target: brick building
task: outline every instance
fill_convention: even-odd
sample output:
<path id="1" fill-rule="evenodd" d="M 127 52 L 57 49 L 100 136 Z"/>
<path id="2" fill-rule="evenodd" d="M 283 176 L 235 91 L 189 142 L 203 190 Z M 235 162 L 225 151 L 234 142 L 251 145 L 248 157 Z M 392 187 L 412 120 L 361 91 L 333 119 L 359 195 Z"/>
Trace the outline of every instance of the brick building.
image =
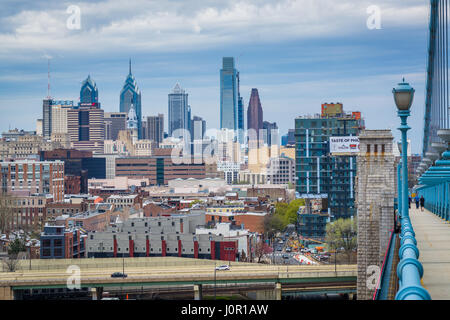
<path id="1" fill-rule="evenodd" d="M 149 201 L 145 201 L 147 202 L 144 202 L 143 207 L 144 217 L 153 217 L 166 215 L 170 215 L 174 213 L 177 211 L 176 207 L 168 205 L 168 204 L 160 202 Z"/>
<path id="2" fill-rule="evenodd" d="M 154 155 L 147 157 L 136 157 L 116 158 L 116 176 L 119 177 L 142 178 L 148 178 L 151 185 L 168 185 L 168 181 L 179 178 L 183 179 L 190 178 L 202 179 L 206 177 L 205 168 L 205 164 L 203 163 L 178 163 L 174 163 L 171 156 L 172 152 L 172 149 L 154 149 Z"/>
<path id="3" fill-rule="evenodd" d="M 61 161 L 44 161 L 22 160 L 18 160 L 16 161 L 2 162 L 0 165 L 1 169 L 0 182 L 2 192 L 11 195 L 17 195 L 21 196 L 35 194 L 35 193 L 46 194 L 51 194 L 53 197 L 53 201 L 60 202 L 64 200 L 64 163 Z"/>
<path id="4" fill-rule="evenodd" d="M 60 259 L 85 258 L 85 251 L 86 235 L 81 232 L 80 229 L 66 229 L 65 226 L 56 226 L 46 225 L 43 232 L 41 234 L 40 241 L 41 245 L 40 254 L 41 259 Z"/>
<path id="5" fill-rule="evenodd" d="M 206 212 L 205 217 L 205 221 L 207 225 L 214 225 L 217 223 L 229 222 L 233 225 L 243 226 L 243 228 L 247 229 L 251 232 L 260 233 L 260 234 L 264 233 L 264 219 L 268 212 Z"/>
<path id="6" fill-rule="evenodd" d="M 176 215 L 169 217 L 155 217 L 134 219 L 130 219 L 116 226 L 109 227 L 105 232 L 89 232 L 87 243 L 88 257 L 116 257 L 171 256 L 235 261 L 238 257 L 237 246 L 237 241 L 224 241 L 223 236 L 208 234 L 196 235 L 195 231 L 198 226 L 204 225 L 204 214 L 190 214 L 188 215 Z"/>
<path id="7" fill-rule="evenodd" d="M 41 160 L 59 160 L 64 161 L 64 173 L 68 177 L 65 182 L 65 187 L 67 187 L 66 194 L 73 194 L 88 193 L 88 179 L 94 178 L 101 179 L 106 179 L 106 159 L 104 158 L 92 156 L 92 151 L 83 151 L 72 149 L 56 149 L 51 151 L 43 151 L 40 155 Z M 79 180 L 80 191 L 77 193 L 72 193 L 69 191 L 77 191 L 78 189 L 77 184 Z"/>

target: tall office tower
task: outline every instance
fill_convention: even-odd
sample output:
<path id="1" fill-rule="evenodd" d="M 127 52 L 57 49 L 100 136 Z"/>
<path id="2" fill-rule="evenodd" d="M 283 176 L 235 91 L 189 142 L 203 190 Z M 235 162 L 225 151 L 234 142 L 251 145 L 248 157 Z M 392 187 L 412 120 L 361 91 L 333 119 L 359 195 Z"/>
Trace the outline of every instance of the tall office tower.
<path id="1" fill-rule="evenodd" d="M 178 83 L 174 86 L 173 92 L 168 95 L 168 120 L 169 130 L 168 135 L 177 138 L 183 137 L 186 141 L 186 132 L 190 126 L 188 123 L 189 119 L 188 106 L 188 94 L 182 89 Z"/>
<path id="2" fill-rule="evenodd" d="M 80 107 L 69 109 L 67 113 L 68 125 L 68 131 L 72 147 L 78 150 L 93 151 L 103 152 L 104 133 L 104 112 L 102 109 L 91 106 L 81 105 Z"/>
<path id="3" fill-rule="evenodd" d="M 354 187 L 356 172 L 357 143 L 351 141 L 351 136 L 357 137 L 364 127 L 364 122 L 359 112 L 349 113 L 332 111 L 331 113 L 314 116 L 296 117 L 295 122 L 295 136 L 296 142 L 295 147 L 296 169 L 296 190 L 302 198 L 327 198 L 329 212 L 331 219 L 346 218 L 353 216 L 356 212 Z M 341 141 L 347 141 L 347 145 L 338 146 L 339 151 L 348 146 L 347 151 L 334 152 L 336 142 L 330 143 L 330 137 L 342 137 Z"/>
<path id="4" fill-rule="evenodd" d="M 253 88 L 251 92 L 247 113 L 247 127 L 249 138 L 249 148 L 253 139 L 252 147 L 258 147 L 261 143 L 260 141 L 262 137 L 260 137 L 260 132 L 263 128 L 263 112 L 257 88 Z"/>
<path id="5" fill-rule="evenodd" d="M 262 137 L 263 143 L 269 146 L 274 145 L 280 145 L 278 128 L 276 122 L 272 123 L 267 121 L 263 121 L 263 128 L 262 132 L 263 136 Z"/>
<path id="6" fill-rule="evenodd" d="M 240 79 L 239 72 L 237 72 L 237 79 L 238 99 L 238 142 L 243 144 L 244 140 L 244 104 L 243 99 L 240 95 Z"/>
<path id="7" fill-rule="evenodd" d="M 47 98 L 43 100 L 43 125 L 42 123 L 43 131 L 43 137 L 49 139 L 50 139 L 51 135 L 51 125 L 52 121 L 51 116 L 51 109 L 53 100 L 51 98 Z"/>
<path id="8" fill-rule="evenodd" d="M 191 137 L 192 141 L 197 140 L 203 140 L 206 130 L 206 122 L 203 118 L 196 116 L 195 115 L 191 121 Z"/>
<path id="9" fill-rule="evenodd" d="M 146 140 L 148 139 L 147 135 L 148 131 L 148 127 L 147 120 L 144 116 L 141 121 L 141 138 Z"/>
<path id="10" fill-rule="evenodd" d="M 126 129 L 127 113 L 123 112 L 105 112 L 104 114 L 105 136 L 105 140 L 117 140 L 119 131 L 124 130 Z"/>
<path id="11" fill-rule="evenodd" d="M 71 146 L 78 150 L 103 152 L 103 148 L 105 135 L 104 122 L 104 110 L 101 109 L 98 100 L 98 94 L 95 83 L 88 77 L 83 83 L 80 92 L 80 101 L 79 105 L 68 110 L 67 111 L 67 133 L 69 134 Z M 95 88 L 92 92 L 91 96 L 93 99 L 88 102 L 81 102 L 84 101 L 88 101 L 85 98 L 89 89 L 87 88 Z"/>
<path id="12" fill-rule="evenodd" d="M 95 81 L 93 81 L 89 74 L 87 78 L 87 79 L 84 80 L 81 87 L 80 94 L 80 104 L 97 104 L 98 102 L 98 90 Z"/>
<path id="13" fill-rule="evenodd" d="M 67 111 L 74 107 L 73 101 L 57 101 L 53 100 L 51 108 L 51 134 L 67 134 L 68 130 L 67 123 L 68 123 L 67 116 Z"/>
<path id="14" fill-rule="evenodd" d="M 188 105 L 187 112 L 187 128 L 190 133 L 191 131 L 191 124 L 192 118 L 191 113 L 191 109 L 190 105 Z"/>
<path id="15" fill-rule="evenodd" d="M 138 133 L 139 139 L 141 139 L 142 121 L 141 95 L 141 93 L 137 85 L 135 78 L 132 74 L 131 69 L 131 59 L 129 65 L 129 73 L 126 79 L 122 89 L 120 93 L 120 112 L 124 112 L 128 114 L 131 105 L 134 105 L 135 110 L 138 121 Z"/>
<path id="16" fill-rule="evenodd" d="M 237 76 L 237 71 L 234 64 L 234 57 L 223 57 L 223 66 L 220 72 L 220 129 L 230 129 L 236 131 L 238 128 L 238 99 Z"/>
<path id="17" fill-rule="evenodd" d="M 146 139 L 153 141 L 156 143 L 157 147 L 159 147 L 159 143 L 163 142 L 164 136 L 164 115 L 162 114 L 158 114 L 158 116 L 151 116 L 147 117 L 147 132 Z"/>
<path id="18" fill-rule="evenodd" d="M 36 135 L 41 136 L 43 136 L 43 119 L 37 119 L 36 124 Z"/>

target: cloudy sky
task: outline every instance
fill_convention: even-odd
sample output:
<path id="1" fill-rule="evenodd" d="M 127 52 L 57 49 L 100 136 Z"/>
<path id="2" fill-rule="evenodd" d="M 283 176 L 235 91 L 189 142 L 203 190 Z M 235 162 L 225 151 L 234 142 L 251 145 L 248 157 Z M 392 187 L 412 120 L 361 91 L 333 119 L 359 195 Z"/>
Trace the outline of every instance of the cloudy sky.
<path id="1" fill-rule="evenodd" d="M 391 92 L 393 87 L 404 77 L 417 90 L 410 123 L 413 128 L 410 132 L 413 152 L 420 153 L 423 133 L 424 100 L 429 10 L 427 0 L 240 0 L 157 0 L 50 1 L 0 0 L 0 130 L 5 132 L 9 127 L 35 130 L 35 120 L 42 117 L 42 100 L 47 94 L 47 58 L 51 60 L 51 96 L 57 99 L 78 101 L 81 82 L 89 74 L 97 83 L 100 101 L 105 111 L 118 111 L 120 91 L 128 72 L 128 58 L 132 59 L 132 69 L 142 93 L 143 115 L 167 114 L 167 95 L 177 82 L 188 92 L 193 114 L 205 118 L 208 128 L 217 128 L 219 124 L 219 72 L 223 56 L 234 56 L 241 75 L 241 92 L 247 109 L 251 88 L 258 88 L 264 112 L 264 120 L 277 122 L 282 134 L 294 126 L 295 116 L 320 112 L 320 105 L 325 102 L 343 102 L 345 111 L 362 111 L 369 129 L 391 128 L 397 133 L 398 122 Z M 367 22 L 373 12 L 367 9 L 376 5 L 380 10 L 381 29 L 368 29 Z M 80 9 L 80 29 L 72 28 L 77 21 L 67 11 L 72 5 Z"/>

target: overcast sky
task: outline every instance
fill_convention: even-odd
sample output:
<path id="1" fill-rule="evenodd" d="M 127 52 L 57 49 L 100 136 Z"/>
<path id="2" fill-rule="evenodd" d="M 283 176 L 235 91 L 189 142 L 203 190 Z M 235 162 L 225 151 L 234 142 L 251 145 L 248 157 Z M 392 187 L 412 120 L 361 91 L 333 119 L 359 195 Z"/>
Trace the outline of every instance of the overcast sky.
<path id="1" fill-rule="evenodd" d="M 241 76 L 241 94 L 244 98 L 246 112 L 251 89 L 258 88 L 264 112 L 264 120 L 277 122 L 282 135 L 294 126 L 295 116 L 320 112 L 320 104 L 327 102 L 343 102 L 345 111 L 362 111 L 368 129 L 392 128 L 397 139 L 399 122 L 392 97 L 392 88 L 404 77 L 416 90 L 410 123 L 413 153 L 420 153 L 423 134 L 424 100 L 428 36 L 429 0 L 278 0 L 217 0 L 126 1 L 122 0 L 88 1 L 49 1 L 0 0 L 0 132 L 16 127 L 35 131 L 36 119 L 42 117 L 42 100 L 47 94 L 47 58 L 51 59 L 51 97 L 78 102 L 81 82 L 90 74 L 97 83 L 100 101 L 105 111 L 119 111 L 119 94 L 128 72 L 128 59 L 132 58 L 132 70 L 142 94 L 142 115 L 167 114 L 167 95 L 177 82 L 188 92 L 193 114 L 205 118 L 208 128 L 217 128 L 219 124 L 219 73 L 223 56 L 234 56 Z M 381 15 L 381 29 L 369 29 L 367 7 L 378 5 Z M 66 11 L 72 4 L 80 8 L 80 29 L 67 28 L 67 20 L 75 22 Z"/>

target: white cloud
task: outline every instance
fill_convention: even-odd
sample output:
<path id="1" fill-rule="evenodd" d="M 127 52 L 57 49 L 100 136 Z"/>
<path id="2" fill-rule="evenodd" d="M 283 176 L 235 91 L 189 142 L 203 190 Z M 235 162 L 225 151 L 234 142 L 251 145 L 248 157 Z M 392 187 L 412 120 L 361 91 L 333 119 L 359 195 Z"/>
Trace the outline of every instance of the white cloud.
<path id="1" fill-rule="evenodd" d="M 220 1 L 135 1 L 124 4 L 123 0 L 108 0 L 100 2 L 86 2 L 76 3 L 81 9 L 81 30 L 67 30 L 66 21 L 69 16 L 65 11 L 66 7 L 59 3 L 57 8 L 49 5 L 47 10 L 39 9 L 21 11 L 2 20 L 8 24 L 8 31 L 0 31 L 0 53 L 4 55 L 31 50 L 55 50 L 76 52 L 88 50 L 92 52 L 124 51 L 130 46 L 137 50 L 156 50 L 160 51 L 197 50 L 233 43 L 268 42 L 290 39 L 299 39 L 317 37 L 345 36 L 366 31 L 367 7 L 374 3 L 364 0 L 296 0 L 262 1 L 242 0 L 238 2 L 230 0 Z M 403 26 L 423 25 L 428 19 L 428 5 L 426 0 L 405 2 L 380 0 L 375 4 L 381 7 L 382 28 L 392 28 Z"/>

